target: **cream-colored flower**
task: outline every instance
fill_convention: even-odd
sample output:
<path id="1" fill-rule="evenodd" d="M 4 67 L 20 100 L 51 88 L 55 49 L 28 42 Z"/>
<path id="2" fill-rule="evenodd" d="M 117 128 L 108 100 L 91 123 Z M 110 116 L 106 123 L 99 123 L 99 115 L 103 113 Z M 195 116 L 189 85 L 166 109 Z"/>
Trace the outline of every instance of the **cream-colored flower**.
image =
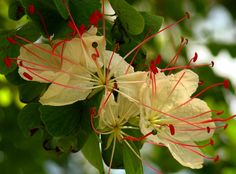
<path id="1" fill-rule="evenodd" d="M 114 139 L 114 141 L 118 140 L 121 141 L 127 134 L 123 131 L 126 129 L 137 129 L 137 127 L 133 125 L 129 124 L 126 124 L 132 119 L 134 119 L 139 116 L 139 111 L 140 113 L 139 107 L 133 102 L 132 102 L 123 96 L 119 94 L 115 98 L 113 94 L 112 94 L 108 96 L 104 96 L 103 101 L 102 99 L 99 117 L 99 123 L 98 127 L 102 134 L 109 134 L 110 136 L 107 146 L 108 148 Z M 105 101 L 105 105 L 103 105 L 104 103 Z"/>
<path id="2" fill-rule="evenodd" d="M 92 79 L 92 73 L 96 67 L 91 57 L 92 54 L 96 54 L 96 50 L 92 46 L 92 42 L 97 42 L 97 50 L 104 50 L 103 37 L 101 36 L 96 36 L 96 28 L 91 28 L 88 32 L 83 35 L 82 39 L 78 38 L 73 39 L 68 41 L 64 40 L 56 40 L 52 45 L 46 44 L 42 44 L 38 43 L 25 45 L 20 50 L 20 56 L 18 57 L 19 73 L 25 80 L 41 82 L 46 83 L 52 83 L 47 90 L 40 99 L 40 102 L 45 105 L 53 105 L 57 106 L 70 104 L 75 102 L 79 100 L 84 100 L 89 94 L 93 88 L 93 84 L 90 79 Z"/>
<path id="3" fill-rule="evenodd" d="M 140 129 L 143 134 L 147 134 L 151 132 L 156 132 L 146 138 L 149 140 L 157 144 L 162 144 L 168 148 L 175 159 L 184 166 L 192 168 L 201 168 L 203 163 L 203 158 L 200 154 L 200 150 L 195 142 L 206 140 L 212 137 L 214 131 L 212 131 L 215 126 L 213 122 L 202 122 L 205 120 L 211 120 L 211 113 L 209 108 L 205 102 L 197 98 L 190 99 L 191 95 L 197 90 L 199 80 L 197 74 L 189 70 L 184 70 L 174 75 L 172 74 L 167 76 L 162 73 L 158 73 L 155 75 L 156 85 L 152 86 L 147 84 L 142 87 L 141 98 L 142 108 L 141 106 L 140 125 Z M 155 90 L 151 89 L 155 87 Z"/>
<path id="4" fill-rule="evenodd" d="M 29 44 L 20 48 L 20 56 L 18 57 L 19 71 L 19 75 L 26 80 L 41 82 L 46 83 L 51 83 L 47 90 L 40 99 L 40 102 L 45 105 L 52 105 L 57 106 L 71 104 L 77 101 L 86 99 L 93 89 L 100 89 L 105 88 L 111 91 L 119 91 L 131 100 L 133 99 L 137 100 L 139 93 L 139 86 L 146 82 L 147 72 L 134 72 L 133 67 L 128 64 L 123 58 L 116 53 L 106 50 L 104 36 L 96 36 L 97 29 L 93 27 L 83 34 L 82 38 L 74 38 L 71 40 L 57 40 L 53 42 L 52 46 L 48 44 Z"/>

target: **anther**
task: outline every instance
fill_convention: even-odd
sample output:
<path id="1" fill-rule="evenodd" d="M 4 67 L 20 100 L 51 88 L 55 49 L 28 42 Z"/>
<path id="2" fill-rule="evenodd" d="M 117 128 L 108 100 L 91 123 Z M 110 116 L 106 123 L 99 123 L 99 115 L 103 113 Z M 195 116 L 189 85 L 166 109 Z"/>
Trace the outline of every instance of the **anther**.
<path id="1" fill-rule="evenodd" d="M 155 129 L 152 130 L 152 135 L 157 135 L 158 131 Z"/>
<path id="2" fill-rule="evenodd" d="M 188 20 L 189 18 L 190 20 L 190 13 L 189 12 L 185 12 L 185 14 Z"/>
<path id="3" fill-rule="evenodd" d="M 92 45 L 93 48 L 97 48 L 98 47 L 98 43 L 97 42 L 93 42 Z"/>
<path id="4" fill-rule="evenodd" d="M 214 67 L 215 64 L 214 61 L 211 61 L 211 67 Z"/>
<path id="5" fill-rule="evenodd" d="M 204 85 L 204 81 L 203 80 L 199 80 L 199 84 L 198 82 L 199 86 L 200 86 Z"/>
<path id="6" fill-rule="evenodd" d="M 160 65 L 161 61 L 161 55 L 159 53 L 156 59 L 156 62 L 154 62 L 158 65 Z"/>
<path id="7" fill-rule="evenodd" d="M 220 110 L 222 111 L 218 111 L 217 110 L 216 115 L 222 115 L 224 112 L 224 110 Z"/>
<path id="8" fill-rule="evenodd" d="M 220 159 L 219 155 L 216 155 L 214 158 L 214 162 L 220 161 L 218 160 Z"/>
<path id="9" fill-rule="evenodd" d="M 10 42 L 12 44 L 16 44 L 16 42 L 13 38 L 8 36 L 7 38 L 8 42 Z"/>
<path id="10" fill-rule="evenodd" d="M 209 143 L 212 147 L 214 144 L 214 140 L 212 139 L 210 139 L 210 143 Z"/>
<path id="11" fill-rule="evenodd" d="M 171 135 L 174 135 L 175 133 L 175 129 L 173 125 L 171 124 L 168 125 L 170 130 Z"/>
<path id="12" fill-rule="evenodd" d="M 32 4 L 28 6 L 28 11 L 30 15 L 34 14 L 35 10 L 35 6 Z"/>
<path id="13" fill-rule="evenodd" d="M 228 128 L 228 124 L 225 124 L 223 128 L 224 128 L 224 130 Z"/>
<path id="14" fill-rule="evenodd" d="M 224 88 L 227 89 L 229 88 L 229 81 L 228 80 L 224 80 Z"/>
<path id="15" fill-rule="evenodd" d="M 198 55 L 196 51 L 193 58 L 193 62 L 196 62 L 198 58 Z"/>
<path id="16" fill-rule="evenodd" d="M 7 56 L 4 60 L 4 62 L 7 68 L 10 68 L 11 66 L 11 60 L 9 56 Z"/>
<path id="17" fill-rule="evenodd" d="M 210 133 L 210 127 L 205 128 L 207 129 L 207 133 Z"/>

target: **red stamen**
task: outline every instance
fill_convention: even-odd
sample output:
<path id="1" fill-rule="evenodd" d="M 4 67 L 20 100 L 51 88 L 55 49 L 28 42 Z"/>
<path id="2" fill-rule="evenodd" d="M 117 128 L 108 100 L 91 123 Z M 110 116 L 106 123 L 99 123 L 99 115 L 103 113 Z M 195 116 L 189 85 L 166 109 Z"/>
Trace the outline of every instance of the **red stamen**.
<path id="1" fill-rule="evenodd" d="M 223 128 L 224 128 L 224 130 L 228 128 L 228 124 L 225 124 Z"/>
<path id="2" fill-rule="evenodd" d="M 9 56 L 7 56 L 4 60 L 4 62 L 7 68 L 11 68 L 11 60 Z"/>
<path id="3" fill-rule="evenodd" d="M 10 43 L 14 45 L 15 43 L 16 45 L 16 42 L 12 37 L 8 36 L 7 39 Z"/>
<path id="4" fill-rule="evenodd" d="M 93 12 L 89 18 L 90 24 L 90 25 L 94 25 L 96 28 L 98 25 L 98 23 L 101 18 L 102 20 L 103 15 L 101 14 L 99 10 L 97 10 Z"/>
<path id="5" fill-rule="evenodd" d="M 199 86 L 200 86 L 204 85 L 204 81 L 203 80 L 199 80 L 199 84 L 198 82 Z"/>
<path id="6" fill-rule="evenodd" d="M 152 73 L 157 74 L 158 72 L 158 70 L 155 64 L 155 60 L 151 60 L 150 65 L 150 69 Z"/>
<path id="7" fill-rule="evenodd" d="M 24 77 L 31 81 L 33 80 L 33 77 L 28 74 L 29 73 L 24 72 L 23 75 Z"/>
<path id="8" fill-rule="evenodd" d="M 31 15 L 35 13 L 35 6 L 32 4 L 31 3 L 28 7 L 28 11 L 30 15 Z"/>
<path id="9" fill-rule="evenodd" d="M 224 110 L 220 110 L 222 111 L 218 111 L 217 110 L 216 115 L 222 115 L 224 112 Z"/>
<path id="10" fill-rule="evenodd" d="M 210 145 L 212 145 L 213 147 L 214 143 L 214 141 L 211 137 L 210 141 Z"/>
<path id="11" fill-rule="evenodd" d="M 174 135 L 175 133 L 175 129 L 173 125 L 171 124 L 168 125 L 168 126 L 170 130 L 171 135 Z"/>
<path id="12" fill-rule="evenodd" d="M 82 24 L 79 29 L 80 34 L 83 35 L 83 33 L 87 31 L 87 27 L 83 24 Z"/>
<path id="13" fill-rule="evenodd" d="M 158 65 L 162 64 L 161 63 L 161 59 L 162 59 L 160 54 L 158 54 L 156 60 L 155 64 L 156 63 Z"/>
<path id="14" fill-rule="evenodd" d="M 150 132 L 143 136 L 137 138 L 132 136 L 127 136 L 122 139 L 124 140 L 136 141 L 140 141 L 143 140 L 148 137 L 148 136 L 153 135 L 153 131 Z"/>
<path id="15" fill-rule="evenodd" d="M 198 58 L 198 55 L 196 51 L 193 58 L 192 57 L 194 63 L 195 62 L 196 62 Z"/>
<path id="16" fill-rule="evenodd" d="M 229 88 L 229 81 L 228 80 L 224 80 L 224 88 L 227 89 Z"/>
<path id="17" fill-rule="evenodd" d="M 220 159 L 219 155 L 216 155 L 215 159 L 214 157 L 214 162 L 216 162 L 220 160 Z"/>

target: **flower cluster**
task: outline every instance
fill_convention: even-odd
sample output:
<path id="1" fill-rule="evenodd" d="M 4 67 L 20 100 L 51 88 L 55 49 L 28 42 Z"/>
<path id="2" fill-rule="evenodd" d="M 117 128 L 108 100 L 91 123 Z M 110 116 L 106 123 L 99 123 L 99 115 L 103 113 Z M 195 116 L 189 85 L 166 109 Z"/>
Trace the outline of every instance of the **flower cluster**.
<path id="1" fill-rule="evenodd" d="M 126 57 L 121 57 L 117 52 L 119 49 L 119 44 L 115 45 L 112 51 L 107 49 L 105 33 L 98 35 L 98 20 L 105 17 L 98 10 L 89 18 L 91 25 L 89 29 L 83 27 L 79 29 L 73 22 L 69 23 L 70 28 L 74 29 L 73 38 L 60 40 L 56 39 L 47 43 L 30 43 L 25 45 L 21 45 L 19 58 L 17 58 L 18 72 L 23 79 L 29 81 L 34 81 L 49 84 L 48 88 L 40 98 L 39 102 L 43 105 L 58 106 L 63 106 L 72 104 L 78 101 L 83 101 L 89 99 L 97 93 L 102 92 L 103 96 L 99 104 L 98 111 L 90 112 L 91 122 L 91 126 L 95 133 L 109 136 L 106 146 L 108 149 L 113 143 L 112 152 L 112 157 L 109 165 L 112 166 L 112 159 L 115 153 L 115 146 L 116 142 L 127 144 L 131 148 L 130 141 L 140 141 L 160 146 L 164 146 L 168 148 L 174 158 L 182 165 L 193 169 L 202 167 L 204 158 L 218 160 L 219 156 L 213 157 L 208 157 L 203 154 L 200 149 L 209 145 L 215 144 L 212 138 L 215 129 L 222 126 L 216 126 L 215 122 L 219 121 L 223 122 L 228 120 L 212 119 L 212 112 L 221 115 L 220 111 L 211 110 L 208 106 L 206 102 L 198 98 L 202 93 L 215 86 L 228 86 L 228 81 L 210 86 L 194 95 L 200 82 L 198 75 L 191 70 L 194 66 L 190 64 L 196 61 L 197 55 L 185 66 L 175 66 L 175 58 L 163 70 L 157 67 L 160 62 L 161 57 L 159 55 L 156 60 L 152 60 L 147 71 L 135 71 L 131 64 L 126 61 Z M 153 37 L 153 35 L 138 45 L 130 52 L 127 55 L 139 49 L 142 45 Z M 138 130 L 142 135 L 138 137 L 130 133 L 130 130 Z M 198 146 L 198 142 L 209 140 L 208 144 Z M 94 124 L 94 117 L 98 118 L 98 124 Z M 182 69 L 180 72 L 174 73 L 177 69 Z M 138 154 L 134 154 L 140 159 L 143 160 Z M 185 40 L 181 43 L 185 44 Z"/>

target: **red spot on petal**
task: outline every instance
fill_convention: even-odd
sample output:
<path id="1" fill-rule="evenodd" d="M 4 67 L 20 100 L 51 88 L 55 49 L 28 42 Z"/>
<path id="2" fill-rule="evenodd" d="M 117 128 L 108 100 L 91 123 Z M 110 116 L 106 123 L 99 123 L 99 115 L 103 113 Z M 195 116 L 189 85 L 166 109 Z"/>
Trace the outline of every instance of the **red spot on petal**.
<path id="1" fill-rule="evenodd" d="M 16 41 L 11 37 L 7 37 L 7 40 L 12 44 L 16 44 Z"/>
<path id="2" fill-rule="evenodd" d="M 171 135 L 174 135 L 175 133 L 175 129 L 173 125 L 171 124 L 169 124 L 169 127 Z"/>
<path id="3" fill-rule="evenodd" d="M 93 12 L 89 18 L 90 24 L 91 25 L 93 25 L 97 27 L 98 26 L 98 22 L 102 17 L 103 15 L 99 12 L 101 11 L 97 10 Z"/>
<path id="4" fill-rule="evenodd" d="M 228 80 L 224 80 L 224 88 L 227 89 L 229 88 L 229 81 Z"/>
<path id="5" fill-rule="evenodd" d="M 28 74 L 29 73 L 24 72 L 23 75 L 24 77 L 31 81 L 32 79 L 33 81 L 33 77 Z"/>
<path id="6" fill-rule="evenodd" d="M 31 15 L 35 13 L 35 6 L 32 4 L 31 3 L 28 7 L 28 11 L 30 15 Z"/>
<path id="7" fill-rule="evenodd" d="M 7 56 L 4 60 L 4 62 L 7 68 L 11 68 L 11 61 L 10 57 Z"/>

